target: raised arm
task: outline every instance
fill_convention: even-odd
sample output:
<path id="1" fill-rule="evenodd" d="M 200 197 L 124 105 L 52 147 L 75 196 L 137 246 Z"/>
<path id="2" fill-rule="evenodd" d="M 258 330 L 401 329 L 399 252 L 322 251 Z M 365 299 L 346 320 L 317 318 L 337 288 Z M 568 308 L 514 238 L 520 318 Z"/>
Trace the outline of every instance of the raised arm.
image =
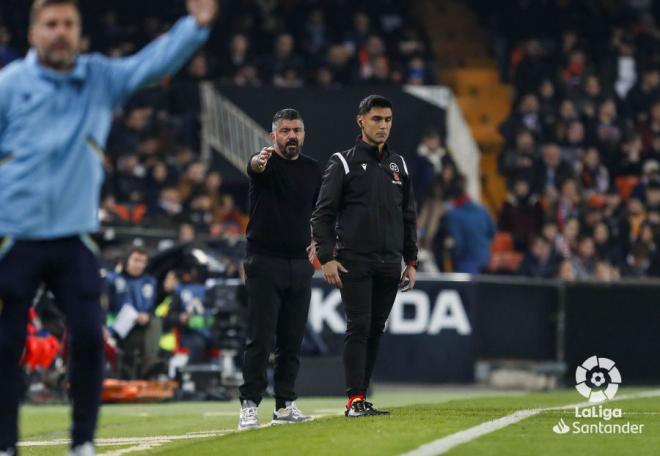
<path id="1" fill-rule="evenodd" d="M 210 32 L 210 26 L 213 22 L 217 14 L 217 0 L 188 0 L 187 4 L 189 15 L 180 19 L 167 33 L 153 41 L 137 53 L 128 57 L 108 60 L 107 75 L 109 79 L 110 89 L 115 105 L 119 105 L 135 91 L 143 87 L 156 83 L 165 76 L 174 74 L 207 40 Z"/>

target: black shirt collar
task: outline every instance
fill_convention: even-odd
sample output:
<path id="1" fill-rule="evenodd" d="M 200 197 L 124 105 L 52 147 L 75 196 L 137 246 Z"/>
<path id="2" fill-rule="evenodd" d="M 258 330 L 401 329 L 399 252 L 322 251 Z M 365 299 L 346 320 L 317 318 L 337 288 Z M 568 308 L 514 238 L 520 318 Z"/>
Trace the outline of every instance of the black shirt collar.
<path id="1" fill-rule="evenodd" d="M 370 145 L 363 141 L 361 135 L 357 137 L 356 142 L 355 149 L 361 154 L 365 154 L 374 159 L 378 161 L 385 160 L 390 154 L 389 148 L 387 142 L 384 145 L 382 151 L 382 160 L 379 152 L 378 147 Z"/>

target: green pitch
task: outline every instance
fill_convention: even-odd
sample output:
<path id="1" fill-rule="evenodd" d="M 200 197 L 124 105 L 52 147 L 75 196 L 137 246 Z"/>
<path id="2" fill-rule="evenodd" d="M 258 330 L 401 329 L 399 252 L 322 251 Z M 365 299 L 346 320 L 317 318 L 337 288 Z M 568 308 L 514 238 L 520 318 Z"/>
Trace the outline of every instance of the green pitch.
<path id="1" fill-rule="evenodd" d="M 236 432 L 238 403 L 187 403 L 104 406 L 99 427 L 97 453 L 115 456 L 129 455 L 232 455 L 236 454 L 329 455 L 391 455 L 404 453 L 425 444 L 521 410 L 549 408 L 584 402 L 573 388 L 558 392 L 529 394 L 457 388 L 417 389 L 382 388 L 372 397 L 378 406 L 392 410 L 392 416 L 347 419 L 340 415 L 344 404 L 342 398 L 303 398 L 297 402 L 302 411 L 318 416 L 315 422 Z M 660 396 L 639 398 L 638 393 L 655 389 L 622 388 L 616 397 L 625 399 L 606 403 L 604 407 L 621 409 L 623 416 L 608 419 L 593 417 L 575 417 L 575 409 L 547 410 L 457 446 L 445 453 L 452 455 L 581 455 L 657 455 L 660 447 Z M 27 406 L 22 409 L 22 427 L 23 455 L 65 454 L 68 423 L 68 408 L 61 406 Z M 600 420 L 602 429 L 629 422 L 644 426 L 642 434 L 574 434 L 573 422 L 579 422 L 578 429 L 595 429 Z M 269 424 L 274 402 L 265 399 L 259 411 L 262 424 Z M 552 432 L 561 419 L 571 430 L 564 434 Z"/>

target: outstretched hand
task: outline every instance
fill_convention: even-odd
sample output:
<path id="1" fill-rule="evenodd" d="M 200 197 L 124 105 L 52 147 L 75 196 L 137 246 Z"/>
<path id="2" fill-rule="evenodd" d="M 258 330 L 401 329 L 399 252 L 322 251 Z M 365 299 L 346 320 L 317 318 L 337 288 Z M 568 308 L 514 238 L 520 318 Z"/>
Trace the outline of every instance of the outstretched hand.
<path id="1" fill-rule="evenodd" d="M 199 26 L 204 27 L 210 26 L 215 20 L 218 14 L 218 0 L 187 0 L 187 9 L 189 14 L 195 18 Z"/>
<path id="2" fill-rule="evenodd" d="M 264 147 L 259 154 L 253 157 L 252 169 L 256 172 L 260 173 L 264 171 L 266 167 L 268 161 L 275 149 L 271 146 L 268 147 Z"/>

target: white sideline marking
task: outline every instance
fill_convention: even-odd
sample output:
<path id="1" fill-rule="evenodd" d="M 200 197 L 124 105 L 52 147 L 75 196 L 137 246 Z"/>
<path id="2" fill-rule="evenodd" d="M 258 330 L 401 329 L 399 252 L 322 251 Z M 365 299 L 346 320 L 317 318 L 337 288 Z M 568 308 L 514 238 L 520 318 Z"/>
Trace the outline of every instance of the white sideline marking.
<path id="1" fill-rule="evenodd" d="M 145 443 L 135 446 L 123 449 L 115 450 L 108 452 L 103 453 L 99 453 L 99 456 L 123 456 L 124 454 L 141 451 L 144 451 L 161 446 L 164 443 L 157 442 L 155 443 Z"/>
<path id="2" fill-rule="evenodd" d="M 240 432 L 235 429 L 225 429 L 217 431 L 197 431 L 179 435 L 169 435 L 138 437 L 98 438 L 94 441 L 96 447 L 109 446 L 138 445 L 133 447 L 116 450 L 116 452 L 102 453 L 107 456 L 120 456 L 126 453 L 150 449 L 147 445 L 157 446 L 179 440 L 184 440 L 217 437 L 236 432 Z M 18 447 L 36 447 L 59 446 L 67 446 L 71 443 L 70 439 L 54 439 L 43 441 L 23 441 L 18 443 Z M 318 414 L 310 416 L 316 419 L 328 416 L 330 414 Z M 261 425 L 260 428 L 264 428 L 268 427 L 272 424 L 269 422 Z M 208 412 L 215 414 L 223 414 L 226 412 Z M 336 415 L 342 414 L 333 409 Z M 215 415 L 207 415 L 206 413 L 202 416 L 217 416 Z M 235 411 L 230 414 L 236 415 Z"/>
<path id="3" fill-rule="evenodd" d="M 215 437 L 224 435 L 234 430 L 223 430 L 217 431 L 198 432 L 180 435 L 170 435 L 139 437 L 111 438 L 100 438 L 95 440 L 95 446 L 112 446 L 136 444 L 163 443 L 167 443 L 172 441 L 204 438 Z M 55 446 L 70 445 L 70 439 L 56 439 L 45 441 L 29 441 L 19 442 L 18 447 L 24 447 Z"/>
<path id="4" fill-rule="evenodd" d="M 480 437 L 546 411 L 571 409 L 595 405 L 589 402 L 583 402 L 568 405 L 517 411 L 509 415 L 493 420 L 485 422 L 473 427 L 449 435 L 423 445 L 411 451 L 402 454 L 402 456 L 432 456 L 443 454 L 456 447 L 474 440 Z M 650 397 L 656 397 L 660 396 L 660 390 L 654 390 L 650 391 L 618 396 L 607 402 Z"/>

